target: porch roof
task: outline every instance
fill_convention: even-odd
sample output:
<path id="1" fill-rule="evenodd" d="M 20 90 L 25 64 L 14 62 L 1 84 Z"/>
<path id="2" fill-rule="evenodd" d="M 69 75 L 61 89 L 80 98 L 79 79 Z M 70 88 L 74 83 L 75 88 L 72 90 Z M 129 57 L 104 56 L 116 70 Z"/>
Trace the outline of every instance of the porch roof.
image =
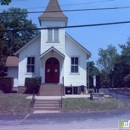
<path id="1" fill-rule="evenodd" d="M 40 59 L 41 58 L 47 54 L 48 53 L 52 51 L 53 54 L 53 50 L 54 51 L 60 55 L 61 57 L 65 58 L 65 55 L 58 50 L 52 46 L 51 48 L 50 48 L 40 55 Z"/>
<path id="2" fill-rule="evenodd" d="M 18 67 L 18 63 L 19 61 L 18 57 L 14 56 L 8 56 L 6 60 L 6 67 Z"/>

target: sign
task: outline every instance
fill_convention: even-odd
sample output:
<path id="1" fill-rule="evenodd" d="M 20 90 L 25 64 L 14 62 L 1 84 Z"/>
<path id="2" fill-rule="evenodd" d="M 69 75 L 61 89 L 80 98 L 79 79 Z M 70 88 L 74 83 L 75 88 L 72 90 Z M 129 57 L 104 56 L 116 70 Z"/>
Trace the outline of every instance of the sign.
<path id="1" fill-rule="evenodd" d="M 130 120 L 126 121 L 126 123 L 123 119 L 120 123 L 119 121 L 119 126 L 120 130 L 126 129 L 130 129 Z"/>

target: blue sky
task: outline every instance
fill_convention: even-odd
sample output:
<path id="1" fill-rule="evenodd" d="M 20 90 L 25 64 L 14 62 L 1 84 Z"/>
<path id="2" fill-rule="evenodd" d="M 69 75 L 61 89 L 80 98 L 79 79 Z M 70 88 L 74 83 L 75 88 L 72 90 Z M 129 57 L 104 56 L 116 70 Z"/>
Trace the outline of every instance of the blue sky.
<path id="1" fill-rule="evenodd" d="M 90 60 L 97 61 L 98 57 L 98 48 L 102 48 L 106 49 L 109 44 L 115 45 L 119 53 L 120 52 L 120 48 L 119 48 L 118 44 L 125 44 L 130 36 L 130 24 L 121 24 L 123 25 L 118 25 L 104 26 L 94 27 L 76 28 L 66 29 L 67 34 L 68 33 L 92 53 L 92 56 Z M 126 21 L 130 21 L 130 8 L 127 9 L 113 10 L 89 11 L 77 12 L 67 12 L 63 13 L 68 17 L 68 25 L 74 25 L 89 24 L 102 23 L 109 22 Z M 130 6 L 130 0 L 58 0 L 61 6 L 62 10 L 71 9 L 77 9 L 96 8 L 114 7 L 125 6 Z M 10 7 L 16 7 L 25 8 L 29 10 L 27 11 L 44 11 L 49 1 L 50 0 L 13 0 L 13 2 L 8 6 L 0 6 L 0 11 L 1 13 L 4 9 L 8 9 Z M 41 14 L 37 13 L 39 14 L 29 14 L 29 19 L 32 19 L 33 23 L 37 24 L 38 27 L 40 27 L 39 23 L 38 18 Z"/>

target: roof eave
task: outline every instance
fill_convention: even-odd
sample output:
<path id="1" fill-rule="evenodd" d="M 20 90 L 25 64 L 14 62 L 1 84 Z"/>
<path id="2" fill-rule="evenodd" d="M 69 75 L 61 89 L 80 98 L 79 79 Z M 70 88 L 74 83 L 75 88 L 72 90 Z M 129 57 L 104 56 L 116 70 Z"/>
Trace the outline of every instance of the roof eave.
<path id="1" fill-rule="evenodd" d="M 66 34 L 67 37 L 72 39 L 76 44 L 77 42 L 77 46 L 78 44 L 86 54 L 87 58 L 90 58 L 91 56 L 91 52 L 90 52 L 78 42 L 72 37 L 67 33 Z"/>
<path id="2" fill-rule="evenodd" d="M 17 55 L 30 44 L 35 40 L 42 34 L 40 32 L 38 35 L 29 42 L 26 44 L 16 52 L 14 53 L 15 57 Z"/>
<path id="3" fill-rule="evenodd" d="M 65 58 L 65 55 L 63 54 L 58 50 L 52 46 L 52 47 L 47 50 L 43 53 L 41 54 L 39 58 L 41 59 L 43 57 L 51 51 L 53 50 L 57 53 L 62 57 Z"/>

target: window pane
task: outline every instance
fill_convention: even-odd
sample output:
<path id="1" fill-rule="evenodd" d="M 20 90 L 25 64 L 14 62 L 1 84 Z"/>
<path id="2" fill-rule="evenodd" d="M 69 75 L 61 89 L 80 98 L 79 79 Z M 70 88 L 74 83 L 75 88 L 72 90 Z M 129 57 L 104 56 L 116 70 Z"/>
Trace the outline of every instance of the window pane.
<path id="1" fill-rule="evenodd" d="M 27 59 L 27 64 L 31 64 L 31 58 L 29 56 Z"/>
<path id="2" fill-rule="evenodd" d="M 27 66 L 27 72 L 31 72 L 31 67 L 29 66 Z"/>
<path id="3" fill-rule="evenodd" d="M 33 57 L 31 57 L 31 64 L 34 64 L 35 62 L 35 58 Z"/>
<path id="4" fill-rule="evenodd" d="M 54 29 L 54 41 L 57 42 L 59 41 L 59 30 L 58 29 Z"/>
<path id="5" fill-rule="evenodd" d="M 74 58 L 71 58 L 71 64 L 74 65 Z"/>
<path id="6" fill-rule="evenodd" d="M 32 72 L 32 74 L 35 70 L 35 66 L 34 68 L 35 62 L 35 57 L 28 57 L 27 60 L 27 72 Z"/>
<path id="7" fill-rule="evenodd" d="M 71 66 L 71 73 L 72 73 L 76 72 L 74 70 L 74 66 Z"/>
<path id="8" fill-rule="evenodd" d="M 75 66 L 75 73 L 78 73 L 78 66 Z"/>
<path id="9" fill-rule="evenodd" d="M 54 62 L 55 65 L 58 65 L 59 64 L 58 60 L 55 59 Z"/>
<path id="10" fill-rule="evenodd" d="M 34 72 L 34 66 L 31 66 L 31 72 L 35 73 Z"/>
<path id="11" fill-rule="evenodd" d="M 48 62 L 46 63 L 47 65 L 51 64 L 51 60 L 50 59 L 46 61 Z"/>
<path id="12" fill-rule="evenodd" d="M 52 42 L 52 35 L 53 37 L 52 33 L 52 29 L 48 29 L 48 42 Z"/>
<path id="13" fill-rule="evenodd" d="M 78 58 L 75 58 L 75 65 L 78 65 Z"/>

